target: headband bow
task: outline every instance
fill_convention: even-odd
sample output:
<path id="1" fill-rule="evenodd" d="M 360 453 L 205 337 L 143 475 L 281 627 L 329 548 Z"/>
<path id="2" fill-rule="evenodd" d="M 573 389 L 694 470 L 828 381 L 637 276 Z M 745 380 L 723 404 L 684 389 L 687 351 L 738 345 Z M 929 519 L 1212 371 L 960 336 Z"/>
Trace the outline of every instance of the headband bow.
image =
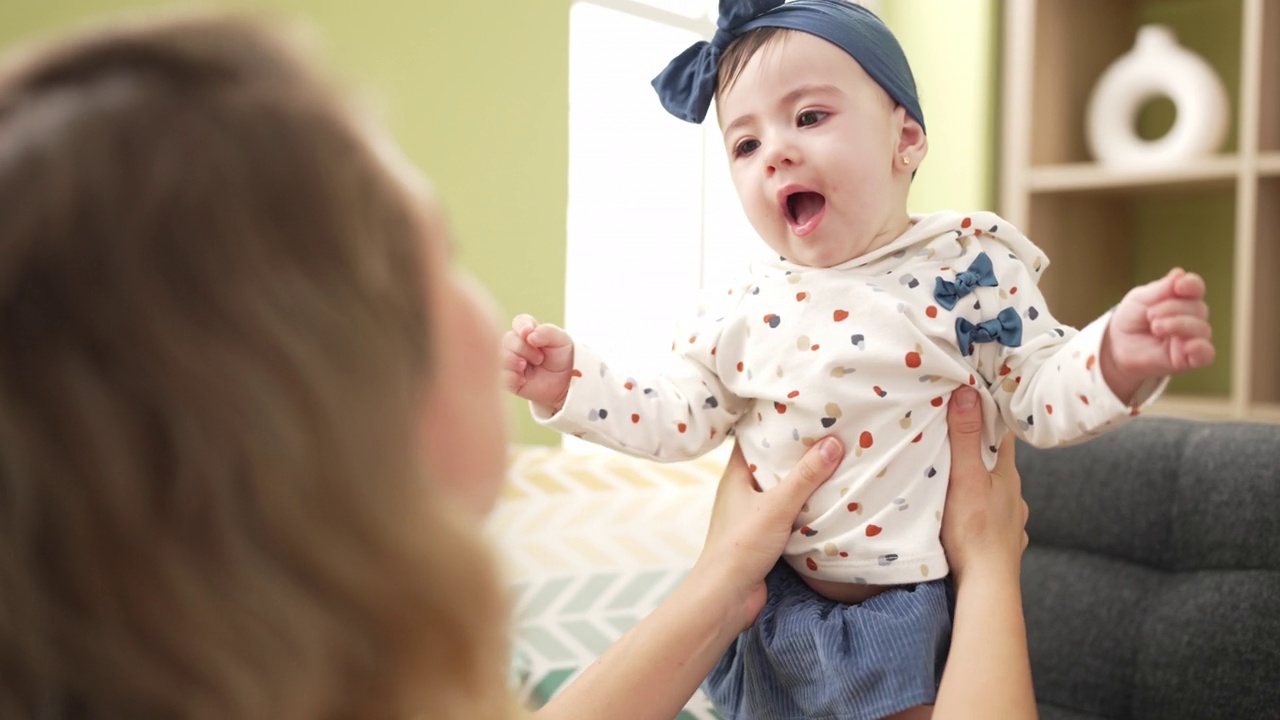
<path id="1" fill-rule="evenodd" d="M 770 27 L 802 31 L 826 40 L 846 51 L 888 95 L 924 128 L 924 121 L 913 76 L 902 48 L 887 26 L 868 9 L 845 0 L 720 0 L 716 32 L 710 42 L 700 40 L 678 55 L 652 82 L 663 106 L 669 113 L 687 122 L 702 123 L 716 92 L 718 67 L 721 55 L 734 40 L 754 29 Z"/>
<path id="2" fill-rule="evenodd" d="M 673 115 L 688 122 L 699 123 L 704 119 L 716 89 L 719 60 L 722 53 L 735 39 L 746 32 L 742 26 L 762 15 L 783 5 L 785 0 L 720 0 L 717 29 L 711 41 L 698 41 L 677 56 L 652 82 L 665 109 Z"/>

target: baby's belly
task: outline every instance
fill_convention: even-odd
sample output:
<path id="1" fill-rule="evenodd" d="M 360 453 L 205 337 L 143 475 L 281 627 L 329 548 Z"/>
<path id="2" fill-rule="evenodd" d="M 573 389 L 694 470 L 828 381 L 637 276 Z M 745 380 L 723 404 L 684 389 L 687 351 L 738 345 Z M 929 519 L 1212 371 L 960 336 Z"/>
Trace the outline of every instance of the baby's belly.
<path id="1" fill-rule="evenodd" d="M 861 585 L 849 583 L 824 580 L 800 574 L 801 579 L 813 590 L 818 594 L 830 600 L 848 604 L 863 602 L 892 586 L 886 585 Z"/>

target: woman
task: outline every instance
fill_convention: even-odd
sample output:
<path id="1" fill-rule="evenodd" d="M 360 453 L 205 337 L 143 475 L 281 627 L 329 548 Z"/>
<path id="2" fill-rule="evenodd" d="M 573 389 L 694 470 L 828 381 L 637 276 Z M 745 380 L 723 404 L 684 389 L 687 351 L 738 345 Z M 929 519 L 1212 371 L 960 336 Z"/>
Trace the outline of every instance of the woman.
<path id="1" fill-rule="evenodd" d="M 0 665 L 0 717 L 514 717 L 505 689 L 507 606 L 478 524 L 497 496 L 506 450 L 495 325 L 485 292 L 449 266 L 447 229 L 430 191 L 386 139 L 330 89 L 267 27 L 238 17 L 199 17 L 108 28 L 12 54 L 0 72 Z M 804 499 L 832 471 L 843 451 L 821 442 L 787 481 L 759 494 L 736 454 L 721 484 L 705 550 L 683 586 L 538 716 L 557 718 L 673 717 L 732 638 L 752 621 L 764 598 L 763 582 Z M 1017 582 L 1024 513 L 1009 447 L 993 476 L 982 467 L 977 446 L 978 410 L 957 397 L 952 422 L 957 459 L 944 533 L 958 588 L 955 638 L 936 716 L 1033 716 Z"/>

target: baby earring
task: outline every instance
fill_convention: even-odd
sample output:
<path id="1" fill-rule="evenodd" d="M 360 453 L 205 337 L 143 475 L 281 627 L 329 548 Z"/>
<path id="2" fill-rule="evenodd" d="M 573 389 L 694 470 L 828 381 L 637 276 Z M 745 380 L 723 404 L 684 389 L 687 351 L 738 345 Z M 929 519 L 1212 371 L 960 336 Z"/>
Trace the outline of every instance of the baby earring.
<path id="1" fill-rule="evenodd" d="M 904 165 L 908 165 L 910 164 L 910 160 L 908 156 L 904 155 L 902 157 L 902 161 Z"/>

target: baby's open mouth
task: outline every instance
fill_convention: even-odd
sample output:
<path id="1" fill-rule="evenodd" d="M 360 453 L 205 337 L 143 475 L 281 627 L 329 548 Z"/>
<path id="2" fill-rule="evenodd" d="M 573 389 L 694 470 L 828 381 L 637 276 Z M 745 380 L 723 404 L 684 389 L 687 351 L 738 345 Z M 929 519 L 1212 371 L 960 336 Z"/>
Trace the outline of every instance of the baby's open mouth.
<path id="1" fill-rule="evenodd" d="M 825 205 L 825 197 L 820 193 L 809 191 L 801 191 L 789 195 L 786 199 L 786 209 L 789 220 L 796 226 L 804 226 L 822 211 Z"/>

